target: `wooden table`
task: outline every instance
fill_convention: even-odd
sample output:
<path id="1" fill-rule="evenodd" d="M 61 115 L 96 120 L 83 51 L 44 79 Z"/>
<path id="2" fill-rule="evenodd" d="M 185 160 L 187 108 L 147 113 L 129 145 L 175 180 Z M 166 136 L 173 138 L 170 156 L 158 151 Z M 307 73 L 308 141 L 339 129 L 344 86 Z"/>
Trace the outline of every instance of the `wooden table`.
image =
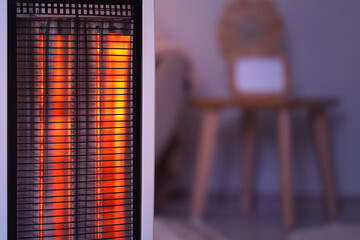
<path id="1" fill-rule="evenodd" d="M 285 227 L 289 228 L 293 227 L 295 222 L 294 203 L 292 176 L 292 137 L 290 111 L 295 108 L 304 108 L 309 111 L 313 135 L 322 177 L 327 208 L 331 219 L 335 219 L 337 215 L 337 204 L 332 163 L 325 109 L 338 103 L 338 98 L 292 98 L 283 100 L 261 101 L 246 101 L 238 99 L 214 98 L 197 98 L 192 101 L 193 105 L 202 109 L 203 112 L 195 171 L 194 186 L 192 196 L 191 212 L 190 214 L 192 218 L 198 219 L 202 217 L 204 205 L 204 201 L 206 196 L 210 174 L 213 163 L 213 155 L 216 144 L 216 137 L 219 125 L 220 111 L 225 108 L 234 107 L 244 110 L 243 129 L 243 134 L 245 139 L 244 144 L 242 182 L 243 182 L 242 193 L 241 206 L 244 213 L 248 214 L 251 208 L 252 200 L 252 184 L 254 176 L 254 161 L 256 136 L 255 132 L 256 124 L 256 111 L 263 109 L 272 109 L 277 115 L 277 123 L 279 154 L 279 158 L 281 187 L 282 191 L 281 195 L 283 210 L 283 222 Z"/>

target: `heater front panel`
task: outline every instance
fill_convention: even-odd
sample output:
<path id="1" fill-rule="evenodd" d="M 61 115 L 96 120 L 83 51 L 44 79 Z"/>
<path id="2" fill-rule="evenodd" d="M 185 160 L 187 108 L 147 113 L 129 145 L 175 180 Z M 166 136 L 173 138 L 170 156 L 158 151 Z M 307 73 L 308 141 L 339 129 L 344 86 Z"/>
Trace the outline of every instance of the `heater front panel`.
<path id="1" fill-rule="evenodd" d="M 16 153 L 10 156 L 9 161 L 16 161 L 16 169 L 12 169 L 16 176 L 16 188 L 8 191 L 15 191 L 16 199 L 16 212 L 9 211 L 16 219 L 16 239 L 131 239 L 136 236 L 139 222 L 139 167 L 140 135 L 139 113 L 141 86 L 141 75 L 138 68 L 140 59 L 136 34 L 136 7 L 131 4 L 86 4 L 17 2 L 16 7 L 16 82 L 16 120 Z"/>

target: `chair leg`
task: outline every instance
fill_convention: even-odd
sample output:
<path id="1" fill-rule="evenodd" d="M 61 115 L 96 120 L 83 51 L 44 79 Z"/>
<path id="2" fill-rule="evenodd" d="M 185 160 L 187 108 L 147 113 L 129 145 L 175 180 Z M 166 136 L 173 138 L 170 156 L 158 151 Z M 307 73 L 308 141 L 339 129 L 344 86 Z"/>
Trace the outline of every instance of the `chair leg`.
<path id="1" fill-rule="evenodd" d="M 324 189 L 326 202 L 329 214 L 329 216 L 333 221 L 337 216 L 337 203 L 335 185 L 332 162 L 330 146 L 329 141 L 328 128 L 325 114 L 323 109 L 314 109 L 311 113 L 311 119 L 313 135 L 316 149 L 318 157 L 318 160 L 321 171 Z"/>
<path id="2" fill-rule="evenodd" d="M 190 217 L 194 220 L 199 219 L 202 217 L 204 205 L 204 201 L 207 193 L 208 183 L 213 162 L 213 155 L 215 147 L 216 141 L 216 135 L 218 130 L 219 120 L 219 112 L 216 110 L 206 110 L 203 114 L 203 118 L 201 124 L 201 129 L 199 141 L 198 146 L 198 150 L 195 169 L 194 186 L 192 196 Z"/>
<path id="3" fill-rule="evenodd" d="M 244 148 L 243 163 L 243 167 L 242 178 L 243 176 L 242 185 L 241 208 L 244 215 L 249 215 L 252 206 L 253 196 L 253 182 L 254 176 L 255 158 L 254 160 L 255 155 L 256 133 L 256 115 L 254 111 L 249 110 L 244 113 L 243 124 L 242 128 L 244 136 Z"/>
<path id="4" fill-rule="evenodd" d="M 294 202 L 292 176 L 292 161 L 291 154 L 292 156 L 291 133 L 291 125 L 290 114 L 289 109 L 284 108 L 278 110 L 277 116 L 279 149 L 280 157 L 279 155 L 280 167 L 280 171 L 282 194 L 281 194 L 283 209 L 283 222 L 285 227 L 289 229 L 294 226 Z"/>

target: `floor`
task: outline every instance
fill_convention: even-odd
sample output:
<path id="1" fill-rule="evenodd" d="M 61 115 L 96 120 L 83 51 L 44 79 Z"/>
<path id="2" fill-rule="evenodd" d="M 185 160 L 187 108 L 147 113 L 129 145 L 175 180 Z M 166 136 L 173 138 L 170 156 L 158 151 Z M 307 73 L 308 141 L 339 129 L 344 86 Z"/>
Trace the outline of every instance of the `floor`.
<path id="1" fill-rule="evenodd" d="M 212 196 L 209 201 L 204 219 L 207 226 L 211 229 L 227 239 L 242 240 L 287 240 L 290 232 L 283 229 L 281 222 L 281 206 L 278 197 L 272 196 L 266 196 L 258 197 L 254 204 L 255 204 L 253 212 L 247 217 L 241 215 L 239 209 L 236 196 L 220 197 L 216 196 Z M 297 225 L 295 229 L 307 228 L 308 227 L 322 226 L 330 223 L 327 219 L 322 199 L 318 197 L 297 197 L 296 202 Z M 187 219 L 188 205 L 188 201 L 186 197 L 180 197 L 169 202 L 156 210 L 156 215 L 164 218 Z M 360 223 L 360 199 L 343 199 L 340 203 L 340 216 L 336 221 L 347 224 Z"/>

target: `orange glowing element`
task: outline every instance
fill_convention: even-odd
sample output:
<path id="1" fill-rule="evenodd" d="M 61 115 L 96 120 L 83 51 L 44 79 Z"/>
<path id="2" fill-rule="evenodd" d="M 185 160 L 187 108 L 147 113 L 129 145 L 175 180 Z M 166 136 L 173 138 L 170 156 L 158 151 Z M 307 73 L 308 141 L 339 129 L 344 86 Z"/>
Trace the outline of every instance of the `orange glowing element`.
<path id="1" fill-rule="evenodd" d="M 70 203 L 71 199 L 71 153 L 71 125 L 68 124 L 71 122 L 71 98 L 70 94 L 71 88 L 71 60 L 71 55 L 65 50 L 71 45 L 70 41 L 66 44 L 68 40 L 62 35 L 56 35 L 54 49 L 54 75 L 52 83 L 50 84 L 51 88 L 52 107 L 52 113 L 50 116 L 50 128 L 52 133 L 49 141 L 52 148 L 53 172 L 52 176 L 53 184 L 53 218 L 55 239 L 72 239 L 69 235 L 71 232 L 71 207 Z"/>
<path id="2" fill-rule="evenodd" d="M 39 42 L 39 239 L 43 239 L 44 221 L 44 164 L 44 35 L 40 35 Z"/>
<path id="3" fill-rule="evenodd" d="M 102 87 L 103 89 L 102 116 L 102 175 L 102 213 L 103 238 L 117 238 L 125 236 L 124 228 L 125 220 L 125 175 L 125 168 L 124 161 L 126 158 L 126 125 L 129 103 L 129 86 L 130 48 L 130 36 L 119 34 L 111 33 L 107 35 L 106 47 L 105 75 Z"/>
<path id="4" fill-rule="evenodd" d="M 101 116 L 101 112 L 100 100 L 101 102 L 100 96 L 101 92 L 100 65 L 100 33 L 97 33 L 96 38 L 96 47 L 95 45 L 96 51 L 95 57 L 96 65 L 96 82 L 95 105 L 96 103 L 95 109 L 95 113 L 96 117 L 95 122 L 96 126 L 95 127 L 95 131 L 96 159 L 96 217 L 96 238 L 101 240 L 101 224 L 100 220 L 101 216 L 101 178 L 100 179 L 101 173 Z"/>
<path id="5" fill-rule="evenodd" d="M 119 34 L 108 34 L 105 43 L 106 47 L 102 50 L 100 42 L 102 37 L 97 33 L 95 51 L 95 125 L 96 187 L 95 230 L 97 239 L 114 238 L 120 238 L 126 235 L 124 227 L 126 223 L 125 216 L 125 168 L 127 131 L 126 124 L 128 114 L 130 89 L 129 78 L 131 42 L 130 36 Z M 48 138 L 48 144 L 52 158 L 53 170 L 51 178 L 52 184 L 52 219 L 55 239 L 71 239 L 71 191 L 72 187 L 71 178 L 71 154 L 72 128 L 71 124 L 72 68 L 72 41 L 71 36 L 55 35 L 53 77 L 49 82 L 50 112 L 48 119 L 51 134 Z M 39 42 L 39 182 L 39 240 L 44 238 L 44 137 L 44 36 L 41 34 Z M 105 56 L 104 75 L 101 79 L 101 55 Z"/>
<path id="6" fill-rule="evenodd" d="M 67 137 L 68 141 L 67 146 L 67 155 L 69 160 L 67 166 L 67 180 L 68 184 L 67 188 L 68 204 L 67 208 L 68 216 L 68 229 L 69 239 L 71 239 L 71 217 L 70 219 L 71 213 L 71 188 L 72 190 L 71 181 L 71 153 L 72 155 L 71 148 L 71 136 L 72 132 L 71 123 L 71 100 L 72 88 L 71 84 L 72 76 L 72 65 L 71 67 L 72 61 L 72 53 L 71 44 L 72 44 L 71 40 L 71 36 L 69 34 L 68 41 L 68 57 L 67 61 L 68 67 L 68 76 L 67 89 L 68 93 L 67 100 L 68 111 L 67 116 Z"/>

